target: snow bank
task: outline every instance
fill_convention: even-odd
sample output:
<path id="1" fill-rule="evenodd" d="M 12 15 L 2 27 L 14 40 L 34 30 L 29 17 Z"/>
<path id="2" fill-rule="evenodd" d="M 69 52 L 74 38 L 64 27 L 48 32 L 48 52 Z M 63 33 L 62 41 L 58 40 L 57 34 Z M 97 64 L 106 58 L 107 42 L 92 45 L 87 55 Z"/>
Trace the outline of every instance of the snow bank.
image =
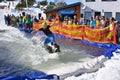
<path id="1" fill-rule="evenodd" d="M 120 59 L 120 51 L 118 48 L 117 52 L 113 52 L 114 56 L 110 59 L 103 62 L 103 66 L 104 65 L 101 69 L 100 67 L 99 70 L 95 72 L 90 73 L 86 73 L 82 75 L 78 76 L 72 76 L 65 79 L 66 80 L 120 80 L 120 75 L 119 77 L 120 73 L 120 63 L 119 65 Z M 93 62 L 94 65 L 94 62 L 95 61 L 91 61 L 91 64 Z M 95 68 L 92 68 L 89 70 L 93 69 Z"/>

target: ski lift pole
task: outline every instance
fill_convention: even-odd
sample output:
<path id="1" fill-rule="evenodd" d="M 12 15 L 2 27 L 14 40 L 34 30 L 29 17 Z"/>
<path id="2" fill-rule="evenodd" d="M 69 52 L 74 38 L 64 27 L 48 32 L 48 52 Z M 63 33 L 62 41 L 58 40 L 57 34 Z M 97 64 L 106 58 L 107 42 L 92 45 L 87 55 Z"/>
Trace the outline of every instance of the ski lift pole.
<path id="1" fill-rule="evenodd" d="M 28 1 L 26 0 L 26 7 L 28 10 Z"/>

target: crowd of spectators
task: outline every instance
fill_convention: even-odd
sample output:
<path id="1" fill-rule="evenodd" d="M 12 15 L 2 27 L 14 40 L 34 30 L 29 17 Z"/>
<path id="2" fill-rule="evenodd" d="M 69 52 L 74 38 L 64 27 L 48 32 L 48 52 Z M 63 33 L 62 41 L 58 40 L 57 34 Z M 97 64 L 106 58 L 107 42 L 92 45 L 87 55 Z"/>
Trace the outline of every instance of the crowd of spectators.
<path id="1" fill-rule="evenodd" d="M 16 16 L 12 14 L 13 15 L 7 14 L 5 15 L 4 16 L 5 24 L 9 26 L 20 28 L 32 29 L 33 25 L 32 26 L 33 21 L 36 22 L 40 21 L 39 20 L 36 16 L 33 16 L 29 14 L 24 15 L 20 14 L 19 16 Z M 39 19 L 44 19 L 42 17 Z"/>
<path id="2" fill-rule="evenodd" d="M 104 16 L 94 16 L 96 17 L 91 16 L 90 19 L 85 21 L 86 20 L 81 20 L 80 22 L 81 26 L 83 24 L 87 25 L 92 29 L 101 29 L 109 26 L 111 31 L 112 29 L 113 31 L 113 25 L 116 29 L 116 35 L 117 43 L 120 43 L 120 21 L 115 19 L 114 17 L 107 18 Z"/>
<path id="3" fill-rule="evenodd" d="M 113 25 L 111 26 L 116 26 L 117 42 L 120 42 L 120 21 L 116 21 L 113 17 L 109 17 L 111 18 L 109 19 L 104 16 L 97 16 L 94 18 L 95 17 L 90 17 L 90 19 L 86 21 L 85 21 L 81 19 L 80 22 L 78 20 L 76 15 L 73 15 L 73 17 L 65 16 L 64 17 L 61 15 L 56 14 L 58 15 L 54 16 L 48 16 L 47 20 L 50 21 L 52 21 L 52 19 L 56 19 L 57 20 L 58 18 L 58 21 L 64 24 L 69 25 L 73 24 L 80 25 L 84 24 L 85 25 L 90 25 L 88 26 L 92 29 L 99 29 L 107 27 Z M 9 26 L 10 25 L 14 27 L 22 28 L 31 29 L 32 29 L 33 25 L 32 26 L 33 21 L 35 22 L 39 22 L 39 19 L 42 20 L 44 19 L 42 17 L 38 19 L 36 16 L 31 16 L 30 14 L 22 15 L 21 14 L 18 16 L 12 15 L 6 14 L 8 15 L 4 15 L 5 24 Z M 110 30 L 112 30 L 112 27 L 110 27 Z"/>
<path id="4" fill-rule="evenodd" d="M 47 19 L 49 21 L 51 21 L 54 17 L 56 20 L 60 20 L 58 21 L 60 22 L 67 25 L 75 24 L 79 24 L 79 22 L 76 15 L 68 16 L 67 15 L 63 16 L 64 15 L 58 14 L 54 15 L 54 16 L 50 14 Z"/>

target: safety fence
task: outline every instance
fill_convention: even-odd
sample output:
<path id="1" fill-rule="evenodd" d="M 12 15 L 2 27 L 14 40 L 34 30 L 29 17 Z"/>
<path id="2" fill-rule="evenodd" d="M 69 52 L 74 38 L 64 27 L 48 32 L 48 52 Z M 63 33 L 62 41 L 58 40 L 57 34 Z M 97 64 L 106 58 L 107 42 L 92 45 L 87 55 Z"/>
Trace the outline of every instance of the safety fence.
<path id="1" fill-rule="evenodd" d="M 78 25 L 72 24 L 68 25 L 61 23 L 58 21 L 56 21 L 54 25 L 55 26 L 53 26 L 50 28 L 52 32 L 56 34 L 60 34 L 65 36 L 71 39 L 79 39 L 91 41 L 96 42 L 104 43 L 108 43 L 113 42 L 111 43 L 116 43 L 116 29 L 114 25 L 113 28 L 114 26 L 113 30 L 110 30 L 110 26 L 104 28 L 98 29 L 92 29 L 87 25 Z M 42 22 L 44 21 L 40 20 L 39 22 L 33 22 L 33 27 L 34 29 L 38 29 L 42 27 Z M 46 24 L 51 24 L 52 22 L 45 21 L 48 23 Z"/>

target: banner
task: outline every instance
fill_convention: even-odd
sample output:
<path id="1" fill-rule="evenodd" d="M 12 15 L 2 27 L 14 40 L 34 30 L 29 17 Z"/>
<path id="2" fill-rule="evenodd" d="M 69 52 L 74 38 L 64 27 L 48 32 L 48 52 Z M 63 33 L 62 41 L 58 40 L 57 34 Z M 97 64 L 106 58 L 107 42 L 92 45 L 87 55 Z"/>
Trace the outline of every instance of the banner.
<path id="1" fill-rule="evenodd" d="M 91 29 L 89 26 L 85 25 L 74 25 L 76 24 L 68 25 L 64 24 L 59 22 L 60 21 L 56 21 L 55 25 L 50 28 L 53 33 L 60 34 L 65 36 L 69 38 L 78 39 L 82 39 L 90 41 L 104 43 L 108 43 L 113 42 L 111 43 L 116 43 L 116 29 L 114 28 L 115 29 L 111 31 L 110 28 L 110 26 L 106 27 L 107 28 L 97 29 Z M 41 28 L 41 25 L 43 21 L 39 21 L 38 23 L 34 22 L 33 23 L 33 27 L 34 29 L 38 29 Z M 50 24 L 52 23 L 47 21 L 48 24 Z"/>

